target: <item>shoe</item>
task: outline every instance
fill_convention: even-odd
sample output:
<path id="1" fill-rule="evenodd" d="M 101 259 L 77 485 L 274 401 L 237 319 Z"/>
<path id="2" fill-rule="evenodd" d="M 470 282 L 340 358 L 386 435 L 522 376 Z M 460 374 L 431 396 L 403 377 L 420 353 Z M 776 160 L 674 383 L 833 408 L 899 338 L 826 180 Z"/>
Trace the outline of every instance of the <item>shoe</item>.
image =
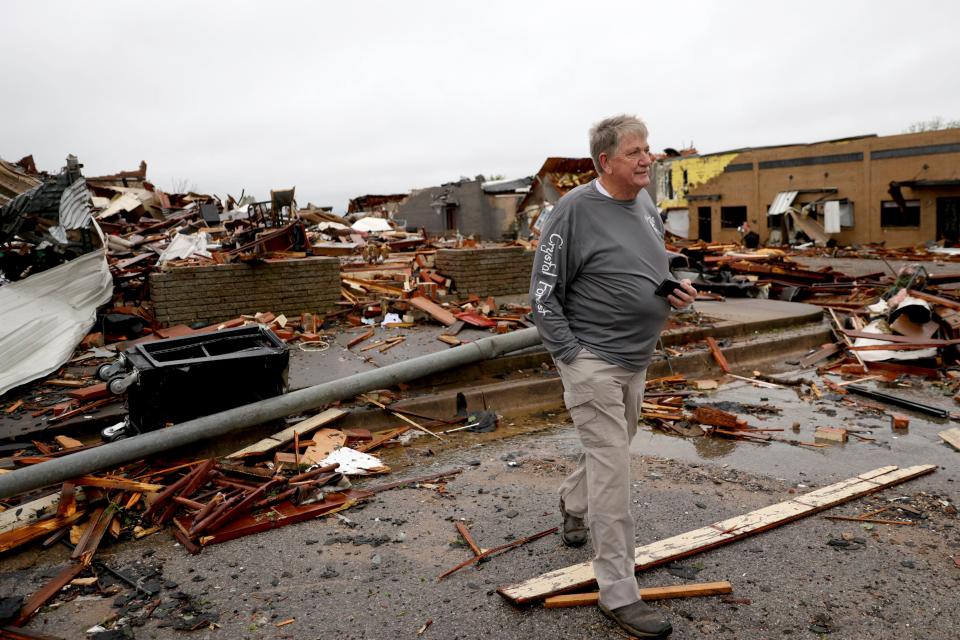
<path id="1" fill-rule="evenodd" d="M 599 608 L 604 615 L 614 621 L 623 629 L 632 635 L 641 638 L 666 638 L 672 631 L 672 625 L 654 608 L 642 601 L 638 601 L 612 610 L 607 608 L 603 604 L 599 604 Z"/>
<path id="2" fill-rule="evenodd" d="M 566 512 L 563 500 L 561 498 L 560 503 L 560 512 L 563 520 L 562 525 L 561 538 L 564 544 L 568 547 L 574 548 L 583 546 L 588 541 L 588 529 L 584 519 Z"/>

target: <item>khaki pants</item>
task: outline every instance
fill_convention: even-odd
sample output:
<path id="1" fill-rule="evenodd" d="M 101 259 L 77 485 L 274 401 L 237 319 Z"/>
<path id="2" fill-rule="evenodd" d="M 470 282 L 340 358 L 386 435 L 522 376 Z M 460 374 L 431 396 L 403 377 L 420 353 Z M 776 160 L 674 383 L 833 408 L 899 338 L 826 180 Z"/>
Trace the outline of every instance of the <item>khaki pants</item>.
<path id="1" fill-rule="evenodd" d="M 635 527 L 631 511 L 630 443 L 635 435 L 642 402 L 646 371 L 631 371 L 605 361 L 583 348 L 570 365 L 557 361 L 564 388 L 564 400 L 578 432 L 583 449 L 577 468 L 561 485 L 559 492 L 568 513 L 588 518 L 594 551 L 593 567 L 600 591 L 600 602 L 610 610 L 640 600 L 634 569 Z"/>

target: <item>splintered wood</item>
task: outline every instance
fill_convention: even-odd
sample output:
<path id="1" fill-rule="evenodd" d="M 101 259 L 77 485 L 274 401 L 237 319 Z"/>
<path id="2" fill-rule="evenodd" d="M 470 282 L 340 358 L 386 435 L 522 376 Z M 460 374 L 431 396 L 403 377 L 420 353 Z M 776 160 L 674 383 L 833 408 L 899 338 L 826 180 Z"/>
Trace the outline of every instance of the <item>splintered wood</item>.
<path id="1" fill-rule="evenodd" d="M 716 340 L 712 337 L 707 337 L 706 341 L 715 361 L 723 372 L 727 374 L 733 373 Z"/>
<path id="2" fill-rule="evenodd" d="M 827 509 L 834 506 L 935 471 L 938 465 L 920 465 L 902 469 L 895 466 L 882 467 L 777 504 L 715 523 L 699 529 L 636 548 L 635 555 L 636 571 L 657 566 L 729 543 Z M 550 572 L 520 583 L 499 588 L 498 592 L 512 603 L 521 604 L 541 600 L 548 596 L 571 591 L 586 589 L 596 583 L 591 562 L 585 562 Z"/>

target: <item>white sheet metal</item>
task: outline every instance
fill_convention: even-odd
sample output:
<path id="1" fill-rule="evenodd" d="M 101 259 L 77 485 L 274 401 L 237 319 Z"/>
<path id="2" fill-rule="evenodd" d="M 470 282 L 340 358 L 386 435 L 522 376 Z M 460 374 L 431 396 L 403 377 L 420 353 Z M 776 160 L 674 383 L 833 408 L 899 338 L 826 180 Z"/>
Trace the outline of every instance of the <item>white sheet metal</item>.
<path id="1" fill-rule="evenodd" d="M 667 211 L 667 218 L 664 225 L 667 230 L 676 235 L 682 238 L 689 238 L 689 225 L 690 217 L 688 209 L 675 209 Z"/>
<path id="2" fill-rule="evenodd" d="M 793 203 L 798 193 L 797 191 L 787 191 L 785 192 L 779 192 L 768 210 L 768 215 L 780 215 L 785 213 Z"/>
<path id="3" fill-rule="evenodd" d="M 111 299 L 113 284 L 104 250 L 96 250 L 71 261 L 16 282 L 0 287 L 0 395 L 17 386 L 46 375 L 56 370 L 71 357 L 75 348 L 95 323 L 97 308 Z"/>
<path id="4" fill-rule="evenodd" d="M 835 234 L 841 232 L 840 202 L 835 200 L 830 200 L 825 202 L 824 207 L 824 231 L 829 234 Z"/>

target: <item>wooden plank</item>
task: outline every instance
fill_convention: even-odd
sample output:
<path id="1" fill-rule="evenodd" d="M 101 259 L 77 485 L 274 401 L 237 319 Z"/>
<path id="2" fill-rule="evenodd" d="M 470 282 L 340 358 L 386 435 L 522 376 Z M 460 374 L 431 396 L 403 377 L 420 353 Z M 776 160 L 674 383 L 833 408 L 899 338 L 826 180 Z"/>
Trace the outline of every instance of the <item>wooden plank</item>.
<path id="1" fill-rule="evenodd" d="M 335 408 L 331 408 L 289 427 L 281 431 L 226 456 L 229 459 L 269 453 L 275 449 L 292 441 L 295 433 L 302 435 L 307 435 L 314 430 L 339 418 L 346 415 L 346 411 Z"/>
<path id="2" fill-rule="evenodd" d="M 953 428 L 942 431 L 938 433 L 939 437 L 959 451 L 960 451 L 960 427 L 953 427 Z"/>
<path id="3" fill-rule="evenodd" d="M 453 325 L 457 322 L 457 318 L 451 312 L 447 310 L 423 296 L 416 296 L 407 301 L 413 306 L 423 311 L 439 322 L 449 327 Z"/>
<path id="4" fill-rule="evenodd" d="M 919 465 L 902 469 L 893 466 L 876 469 L 780 503 L 739 516 L 711 524 L 705 527 L 636 548 L 635 555 L 636 571 L 660 565 L 724 545 L 886 488 L 932 472 L 937 469 L 937 465 Z M 586 590 L 596 583 L 590 561 L 552 571 L 520 583 L 499 588 L 497 592 L 516 605 L 541 600 L 548 596 L 576 590 Z"/>
<path id="5" fill-rule="evenodd" d="M 126 491 L 147 492 L 159 492 L 166 488 L 164 485 L 146 483 L 115 476 L 100 476 L 86 475 L 72 480 L 76 486 L 82 486 L 95 487 L 107 489 L 117 489 Z"/>
<path id="6" fill-rule="evenodd" d="M 372 440 L 354 447 L 353 448 L 357 451 L 365 453 L 380 446 L 385 443 L 409 431 L 413 427 L 406 425 L 400 427 L 375 436 Z"/>
<path id="7" fill-rule="evenodd" d="M 658 587 L 640 588 L 640 595 L 642 600 L 646 601 L 679 598 L 718 595 L 731 593 L 733 589 L 731 583 L 727 581 L 717 581 L 719 582 L 699 583 Z M 559 608 L 581 606 L 597 606 L 599 599 L 599 592 L 588 592 L 590 593 L 569 594 L 554 596 L 545 599 L 544 608 Z"/>
<path id="8" fill-rule="evenodd" d="M 818 363 L 830 357 L 840 351 L 839 345 L 835 343 L 829 343 L 831 344 L 824 345 L 817 351 L 801 359 L 799 365 L 802 369 Z"/>
<path id="9" fill-rule="evenodd" d="M 464 327 L 466 323 L 462 320 L 457 320 L 454 324 L 450 325 L 443 331 L 442 336 L 456 336 Z"/>
<path id="10" fill-rule="evenodd" d="M 353 338 L 347 343 L 346 348 L 349 349 L 366 340 L 373 336 L 375 331 L 372 327 L 362 334 Z"/>
<path id="11" fill-rule="evenodd" d="M 55 440 L 64 450 L 77 448 L 83 446 L 83 443 L 80 441 L 65 435 L 58 435 L 54 437 Z"/>
<path id="12" fill-rule="evenodd" d="M 57 516 L 38 521 L 0 534 L 0 554 L 7 551 L 42 537 L 47 536 L 51 533 L 71 524 L 80 519 L 86 513 L 83 511 L 76 511 L 72 515 L 61 517 Z"/>
<path id="13" fill-rule="evenodd" d="M 35 613 L 41 607 L 82 572 L 87 566 L 88 562 L 71 562 L 49 582 L 32 596 L 22 607 L 18 616 L 14 622 L 14 626 L 23 626 Z"/>
<path id="14" fill-rule="evenodd" d="M 722 371 L 728 374 L 732 373 L 731 369 L 716 340 L 712 337 L 707 337 L 706 340 L 708 346 L 715 360 Z"/>

